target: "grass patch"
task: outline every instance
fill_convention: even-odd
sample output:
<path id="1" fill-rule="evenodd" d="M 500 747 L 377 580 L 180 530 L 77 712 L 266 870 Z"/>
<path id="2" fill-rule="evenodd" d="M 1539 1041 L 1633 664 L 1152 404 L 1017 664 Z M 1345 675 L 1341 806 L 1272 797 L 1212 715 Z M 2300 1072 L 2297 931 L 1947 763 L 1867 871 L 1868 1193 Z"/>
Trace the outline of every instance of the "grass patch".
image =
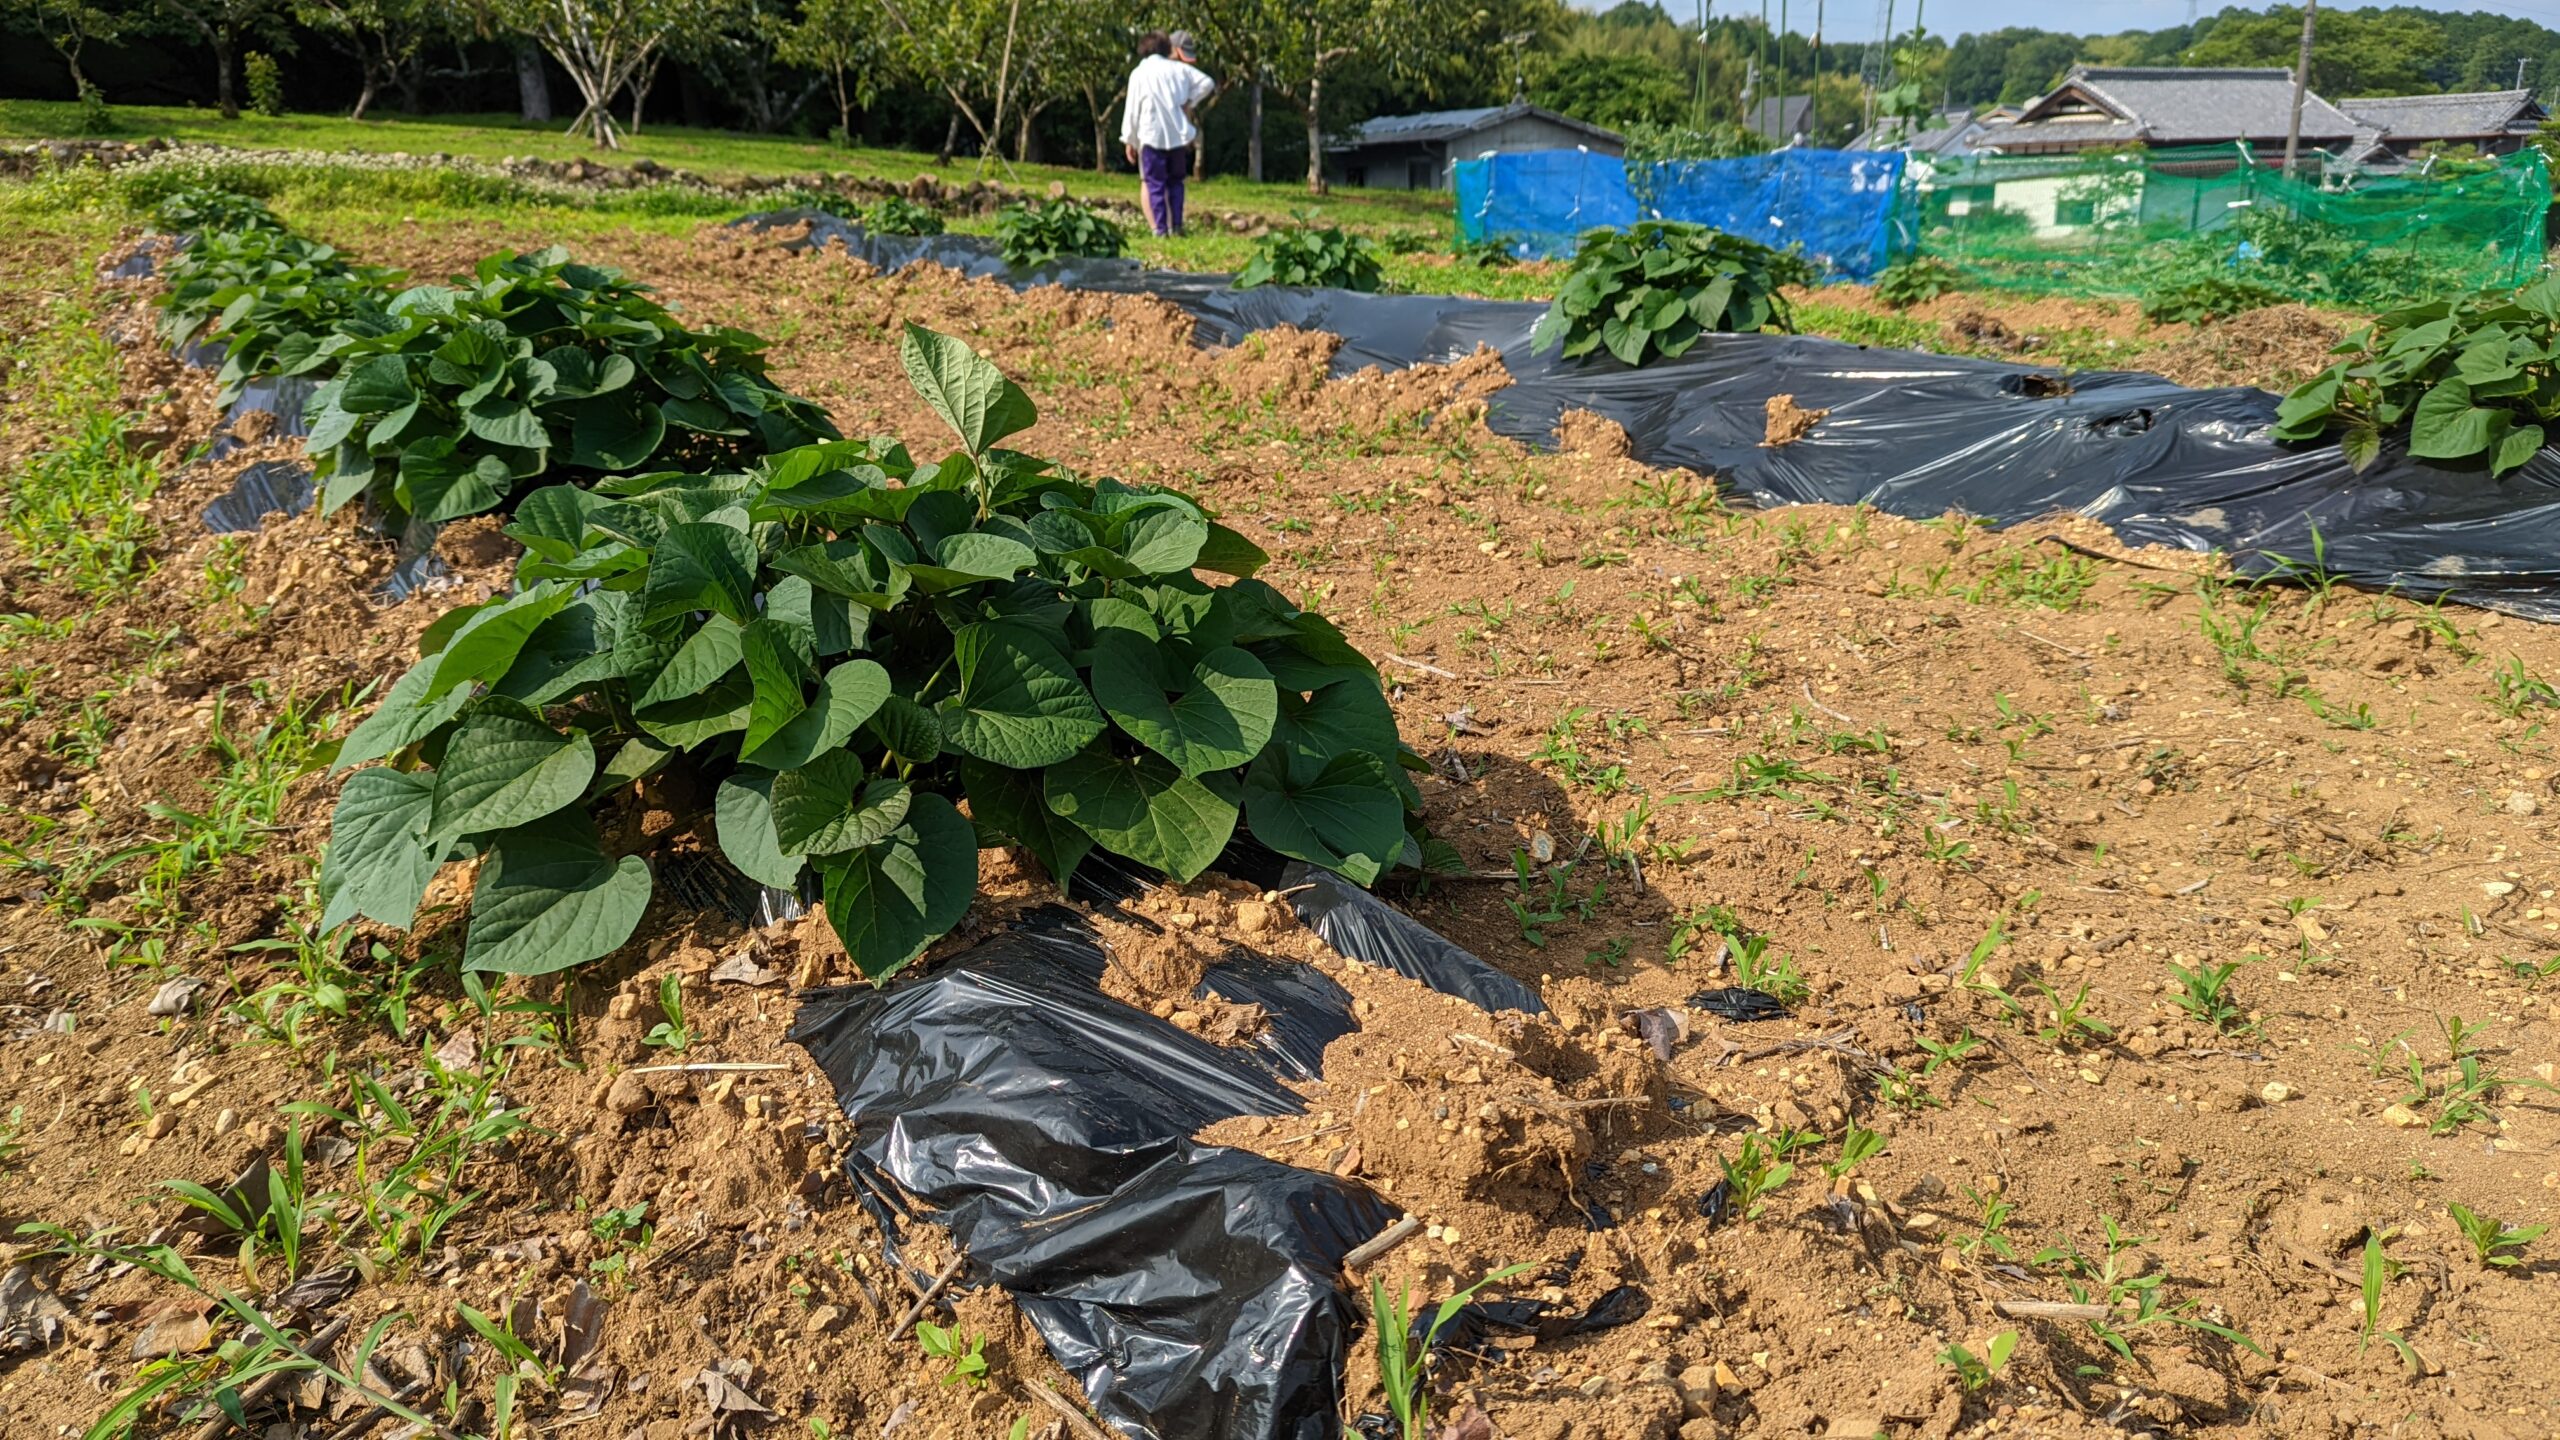
<path id="1" fill-rule="evenodd" d="M 120 408 L 118 358 L 85 297 L 54 299 L 41 326 L 0 339 L 0 371 L 32 378 L 25 398 L 9 417 L 12 428 L 60 437 L 0 471 L 0 529 L 18 558 L 48 584 L 63 587 L 88 606 L 121 592 L 150 570 L 147 546 L 155 535 L 147 504 L 162 480 L 157 462 L 132 448 L 131 432 L 141 417 Z"/>
<path id="2" fill-rule="evenodd" d="M 854 175 L 903 182 L 924 171 L 956 184 L 982 174 L 973 158 L 937 168 L 929 154 L 893 149 L 843 148 L 805 137 L 741 135 L 722 131 L 653 125 L 618 152 L 602 152 L 556 125 L 527 125 L 512 115 L 389 116 L 354 122 L 341 117 L 295 114 L 224 121 L 213 112 L 183 107 L 118 105 L 116 139 L 158 138 L 235 147 L 455 156 L 493 163 L 511 155 L 555 161 L 591 159 L 618 166 L 643 158 L 719 180 L 758 176 Z M 1447 226 L 1453 202 L 1445 192 L 1345 191 L 1323 203 L 1340 223 Z M 1279 221 L 1310 202 L 1304 186 L 1215 175 L 1192 182 L 1192 208 L 1240 211 Z M 1037 192 L 1058 181 L 1079 200 L 1113 199 L 1139 203 L 1137 176 L 1052 165 L 1007 166 L 990 161 L 984 175 Z M 79 137 L 78 106 L 71 102 L 0 100 L 0 140 Z"/>

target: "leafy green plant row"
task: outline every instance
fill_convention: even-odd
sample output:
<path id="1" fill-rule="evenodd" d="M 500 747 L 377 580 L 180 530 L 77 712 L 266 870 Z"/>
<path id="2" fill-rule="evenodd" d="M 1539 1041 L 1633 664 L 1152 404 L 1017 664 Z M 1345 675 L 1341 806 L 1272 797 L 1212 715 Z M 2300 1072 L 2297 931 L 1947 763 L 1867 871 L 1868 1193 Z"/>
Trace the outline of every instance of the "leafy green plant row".
<path id="1" fill-rule="evenodd" d="M 160 211 L 162 223 L 193 238 L 160 268 L 167 286 L 156 331 L 165 343 L 182 350 L 208 337 L 224 346 L 224 359 L 217 376 L 220 403 L 228 404 L 250 380 L 302 366 L 320 339 L 338 329 L 368 324 L 401 276 L 397 270 L 351 265 L 331 247 L 289 233 L 258 202 L 220 192 L 188 192 Z"/>
<path id="2" fill-rule="evenodd" d="M 994 232 L 999 253 L 1009 266 L 1031 267 L 1067 258 L 1116 258 L 1124 253 L 1127 238 L 1121 227 L 1092 207 L 1070 199 L 1054 199 L 1036 203 L 1007 205 L 999 213 Z"/>
<path id="3" fill-rule="evenodd" d="M 1257 240 L 1251 259 L 1232 281 L 1238 290 L 1266 285 L 1332 288 L 1373 293 L 1384 288 L 1385 280 L 1376 244 L 1335 227 L 1291 227 L 1271 231 Z"/>
<path id="4" fill-rule="evenodd" d="M 164 226 L 196 225 L 195 238 L 172 271 L 161 326 L 174 341 L 210 333 L 226 344 L 225 385 L 268 373 L 323 378 L 305 413 L 324 511 L 365 496 L 392 527 L 414 518 L 440 523 L 495 509 L 536 478 L 579 479 L 737 465 L 774 450 L 840 437 L 822 410 L 770 381 L 758 337 L 725 327 L 693 331 L 615 270 L 575 264 L 561 248 L 484 260 L 467 282 L 392 290 L 397 272 L 351 268 L 331 250 L 291 235 L 259 206 L 217 193 L 182 192 L 158 211 Z"/>
<path id="5" fill-rule="evenodd" d="M 2545 423 L 2560 412 L 2560 275 L 2510 291 L 2498 290 L 2389 311 L 2344 341 L 2335 352 L 2345 357 L 2289 393 L 2279 405 L 2274 433 L 2283 440 L 2308 441 L 2335 434 L 2350 465 L 2361 471 L 2378 459 L 2385 435 L 2406 431 L 2409 455 L 2424 459 L 2485 463 L 2492 476 L 2506 474 L 2527 462 L 2546 443 Z"/>
<path id="6" fill-rule="evenodd" d="M 1036 419 L 1030 398 L 960 341 L 909 326 L 900 349 L 907 374 L 964 448 L 925 465 L 888 439 L 787 449 L 742 472 L 619 476 L 534 490 L 507 531 L 525 546 L 515 593 L 451 612 L 425 633 L 423 656 L 341 748 L 340 766 L 386 761 L 346 781 L 321 878 L 328 927 L 360 916 L 405 929 L 442 865 L 478 861 L 464 954 L 471 969 L 552 971 L 607 954 L 629 938 L 651 896 L 647 861 L 607 847 L 644 806 L 669 809 L 749 876 L 775 887 L 817 886 L 829 920 L 866 976 L 888 976 L 957 924 L 975 894 L 980 847 L 1018 844 L 1061 883 L 1097 847 L 1187 879 L 1212 863 L 1242 824 L 1269 848 L 1366 882 L 1412 850 L 1414 788 L 1377 671 L 1334 627 L 1249 576 L 1267 557 L 1180 493 L 1075 476 L 999 445 Z M 1240 577 L 1213 587 L 1198 571 Z"/>
<path id="7" fill-rule="evenodd" d="M 1792 318 L 1781 287 L 1812 281 L 1812 267 L 1800 258 L 1705 226 L 1667 221 L 1641 221 L 1624 229 L 1595 229 L 1582 236 L 1568 276 L 1531 336 L 1533 352 L 1561 346 L 1565 358 L 1581 357 L 1603 348 L 1627 366 L 1640 366 L 1656 358 L 1677 358 L 1709 332 L 1754 332 L 1767 328 L 1792 331 Z"/>

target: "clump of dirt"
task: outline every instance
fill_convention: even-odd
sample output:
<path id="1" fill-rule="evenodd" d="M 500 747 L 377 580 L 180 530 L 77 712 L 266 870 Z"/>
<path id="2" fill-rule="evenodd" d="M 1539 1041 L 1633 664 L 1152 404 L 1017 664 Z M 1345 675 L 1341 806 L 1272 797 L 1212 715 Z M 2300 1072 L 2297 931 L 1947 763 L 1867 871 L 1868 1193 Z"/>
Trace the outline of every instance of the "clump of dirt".
<path id="1" fill-rule="evenodd" d="M 1791 392 L 1771 395 L 1765 403 L 1766 419 L 1764 438 L 1760 443 L 1764 448 L 1784 446 L 1802 439 L 1831 412 L 1826 408 L 1811 408 L 1799 406 Z"/>
<path id="2" fill-rule="evenodd" d="M 520 544 L 504 534 L 505 517 L 495 514 L 484 514 L 463 519 L 446 525 L 437 533 L 434 550 L 438 558 L 455 571 L 468 574 L 510 567 L 523 552 Z"/>
<path id="3" fill-rule="evenodd" d="M 1189 886 L 1153 888 L 1120 908 L 1094 911 L 1092 918 L 1108 958 L 1102 992 L 1220 1045 L 1248 1046 L 1268 1025 L 1261 1006 L 1201 991 L 1209 966 L 1239 951 L 1293 950 L 1303 954 L 1322 948 L 1296 926 L 1295 915 L 1282 898 L 1242 882 L 1205 879 Z"/>
<path id="4" fill-rule="evenodd" d="M 2331 352 L 2358 323 L 2355 317 L 2298 304 L 2283 304 L 2256 309 L 2196 327 L 2144 356 L 2143 366 L 2177 383 L 2201 387 L 2249 385 L 2281 393 L 2313 377 L 2337 359 Z"/>
<path id="5" fill-rule="evenodd" d="M 1631 441 L 1623 426 L 1591 410 L 1576 407 L 1565 410 L 1558 420 L 1555 433 L 1559 450 L 1566 455 L 1587 459 L 1623 460 L 1631 457 Z"/>
<path id="6" fill-rule="evenodd" d="M 2031 334 L 2021 335 L 2002 320 L 1978 309 L 1963 309 L 1945 319 L 1944 327 L 1948 334 L 1968 345 L 2011 353 L 2021 352 L 2036 347 L 2036 337 Z"/>

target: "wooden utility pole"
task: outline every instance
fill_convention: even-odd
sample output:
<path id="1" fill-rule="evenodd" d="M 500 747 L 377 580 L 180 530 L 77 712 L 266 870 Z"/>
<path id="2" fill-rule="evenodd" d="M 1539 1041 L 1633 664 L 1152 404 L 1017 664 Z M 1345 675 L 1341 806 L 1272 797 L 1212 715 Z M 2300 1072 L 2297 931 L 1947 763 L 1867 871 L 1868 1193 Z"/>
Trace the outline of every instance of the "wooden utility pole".
<path id="1" fill-rule="evenodd" d="M 1819 82 L 1822 51 L 1824 0 L 1816 0 L 1817 14 L 1813 36 L 1811 57 L 1812 73 L 1808 88 L 1807 137 L 1809 145 L 1819 149 Z"/>
<path id="2" fill-rule="evenodd" d="M 2296 67 L 2293 80 L 2289 126 L 2284 156 L 2284 173 L 2288 179 L 2292 178 L 2299 146 L 2302 112 L 2313 48 L 2317 0 L 2305 0 L 2303 25 Z"/>

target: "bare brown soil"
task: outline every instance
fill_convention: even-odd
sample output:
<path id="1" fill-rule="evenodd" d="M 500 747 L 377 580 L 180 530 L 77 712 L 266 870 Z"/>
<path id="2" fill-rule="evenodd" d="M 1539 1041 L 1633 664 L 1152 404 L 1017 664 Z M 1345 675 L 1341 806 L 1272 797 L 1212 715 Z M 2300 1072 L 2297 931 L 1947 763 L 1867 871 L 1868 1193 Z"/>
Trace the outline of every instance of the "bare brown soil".
<path id="1" fill-rule="evenodd" d="M 1509 1263 L 1529 1268 L 1502 1289 L 1576 1312 L 1621 1285 L 1642 1293 L 1643 1319 L 1583 1337 L 1507 1337 L 1436 1372 L 1444 1411 L 1476 1403 L 1500 1437 L 2087 1434 L 2530 1436 L 2560 1431 L 2549 1320 L 2560 1284 L 2550 1239 L 2494 1271 L 2473 1259 L 2447 1203 L 2527 1226 L 2560 1220 L 2560 1130 L 2546 964 L 2560 954 L 2547 709 L 2501 707 L 2500 670 L 2560 676 L 2560 633 L 2512 619 L 2361 594 L 2236 588 L 2209 558 L 2127 550 L 2081 520 L 1983 530 L 1828 508 L 1733 514 L 1698 476 L 1645 468 L 1597 416 L 1571 416 L 1556 451 L 1521 448 L 1480 423 L 1506 379 L 1493 359 L 1328 381 L 1329 339 L 1283 331 L 1204 354 L 1168 305 L 864 268 L 713 234 L 593 247 L 658 284 L 686 313 L 775 335 L 776 372 L 855 431 L 935 438 L 893 355 L 905 319 L 964 335 L 1029 387 L 1043 412 L 1022 447 L 1081 468 L 1191 488 L 1275 554 L 1266 578 L 1331 614 L 1386 671 L 1434 825 L 1474 875 L 1401 898 L 1419 918 L 1542 990 L 1550 1016 L 1494 1016 L 1329 955 L 1264 899 L 1211 880 L 1142 900 L 1162 935 L 1103 914 L 1118 995 L 1240 1044 L 1256 1018 L 1187 1003 L 1198 947 L 1231 940 L 1324 967 L 1353 991 L 1364 1029 L 1335 1043 L 1301 1120 L 1224 1122 L 1205 1137 L 1367 1180 L 1428 1225 L 1371 1272 L 1434 1297 Z M 568 1355 L 579 1286 L 605 1302 L 600 1344 L 557 1386 L 525 1390 L 542 1434 L 668 1439 L 708 1428 L 715 1366 L 794 1434 L 998 1436 L 1061 1376 L 1000 1293 L 969 1291 L 942 1320 L 987 1337 L 990 1387 L 951 1386 L 893 1327 L 912 1300 L 834 1163 L 849 1136 L 808 1059 L 781 1040 L 798 988 L 847 977 L 822 924 L 752 933 L 663 904 L 626 952 L 532 998 L 568 1002 L 569 1038 L 518 1054 L 505 1089 L 535 1122 L 465 1176 L 482 1195 L 436 1246 L 295 1317 L 401 1315 L 381 1369 L 485 1399 L 506 1362 L 468 1340 L 456 1306 L 519 1313 L 547 1356 Z M 311 774 L 263 849 L 181 882 L 160 972 L 106 965 L 108 934 L 64 924 L 60 875 L 0 867 L 0 1093 L 25 1110 L 24 1152 L 0 1169 L 0 1230 L 28 1220 L 167 1237 L 221 1284 L 253 1283 L 155 1187 L 171 1177 L 222 1185 L 277 1146 L 285 1100 L 321 1095 L 324 1055 L 408 1082 L 439 1052 L 472 1064 L 493 1027 L 443 975 L 425 982 L 409 1039 L 321 1021 L 301 1048 L 260 1040 L 234 1008 L 281 975 L 276 953 L 229 948 L 285 932 L 323 831 L 331 781 Z M 213 714 L 237 734 L 281 703 L 396 674 L 435 613 L 504 579 L 504 546 L 453 535 L 454 590 L 389 608 L 364 598 L 389 556 L 344 518 L 279 520 L 246 542 L 240 600 L 206 599 L 193 513 L 228 477 L 219 466 L 164 489 L 159 576 L 38 657 L 39 716 L 0 733 L 0 841 L 67 824 L 113 844 L 157 832 L 153 803 L 201 804 Z M 0 1433 L 78 1432 L 135 1376 L 134 1341 L 170 1287 L 78 1263 L 34 1271 L 67 1301 L 52 1345 L 0 1355 Z M 176 625 L 187 637 L 111 703 L 117 740 L 93 767 L 65 767 L 53 742 L 131 629 Z M 1735 982 L 1714 925 L 1765 938 L 1806 989 L 1789 1019 L 1728 1022 L 1694 997 Z M 1791 1129 L 1823 1133 L 1755 1216 L 1701 1213 L 1727 1162 Z M 2175 966 L 2231 962 L 2239 1012 L 2222 1032 L 2175 1007 Z M 515 236 L 493 222 L 366 257 L 436 274 Z M 2462 1044 L 2500 1086 L 2471 1117 L 2452 1108 L 2449 1018 L 2490 1027 Z M 2122 1228 L 2112 1278 L 2155 1288 L 2150 1311 L 2107 1307 L 2106 1284 L 2038 1253 L 2067 1245 L 2103 1268 L 2110 1220 Z M 696 1040 L 679 1058 L 646 1043 L 662 977 L 681 974 Z M 2006 1370 L 1969 1391 L 1940 1353 L 2018 1333 Z M 2356 1273 L 2368 1230 L 2403 1268 L 2384 1288 L 2368 1343 Z M 328 1435 L 354 1412 L 317 1387 L 274 1418 Z M 128 873 L 88 881 L 89 913 L 139 924 Z M 615 1249 L 596 1217 L 645 1201 L 654 1241 Z M 1887 1147 L 1836 1181 L 1823 1172 L 1853 1122 Z M 146 1013 L 167 974 L 206 981 L 182 1015 Z M 1035 886 L 991 855 L 989 918 Z M 182 380 L 170 438 L 200 439 L 211 419 Z M 138 404 L 174 382 L 138 353 L 126 378 Z M 1346 1406 L 1377 1402 L 1364 1342 Z M 10 413 L 0 452 L 31 443 Z"/>

